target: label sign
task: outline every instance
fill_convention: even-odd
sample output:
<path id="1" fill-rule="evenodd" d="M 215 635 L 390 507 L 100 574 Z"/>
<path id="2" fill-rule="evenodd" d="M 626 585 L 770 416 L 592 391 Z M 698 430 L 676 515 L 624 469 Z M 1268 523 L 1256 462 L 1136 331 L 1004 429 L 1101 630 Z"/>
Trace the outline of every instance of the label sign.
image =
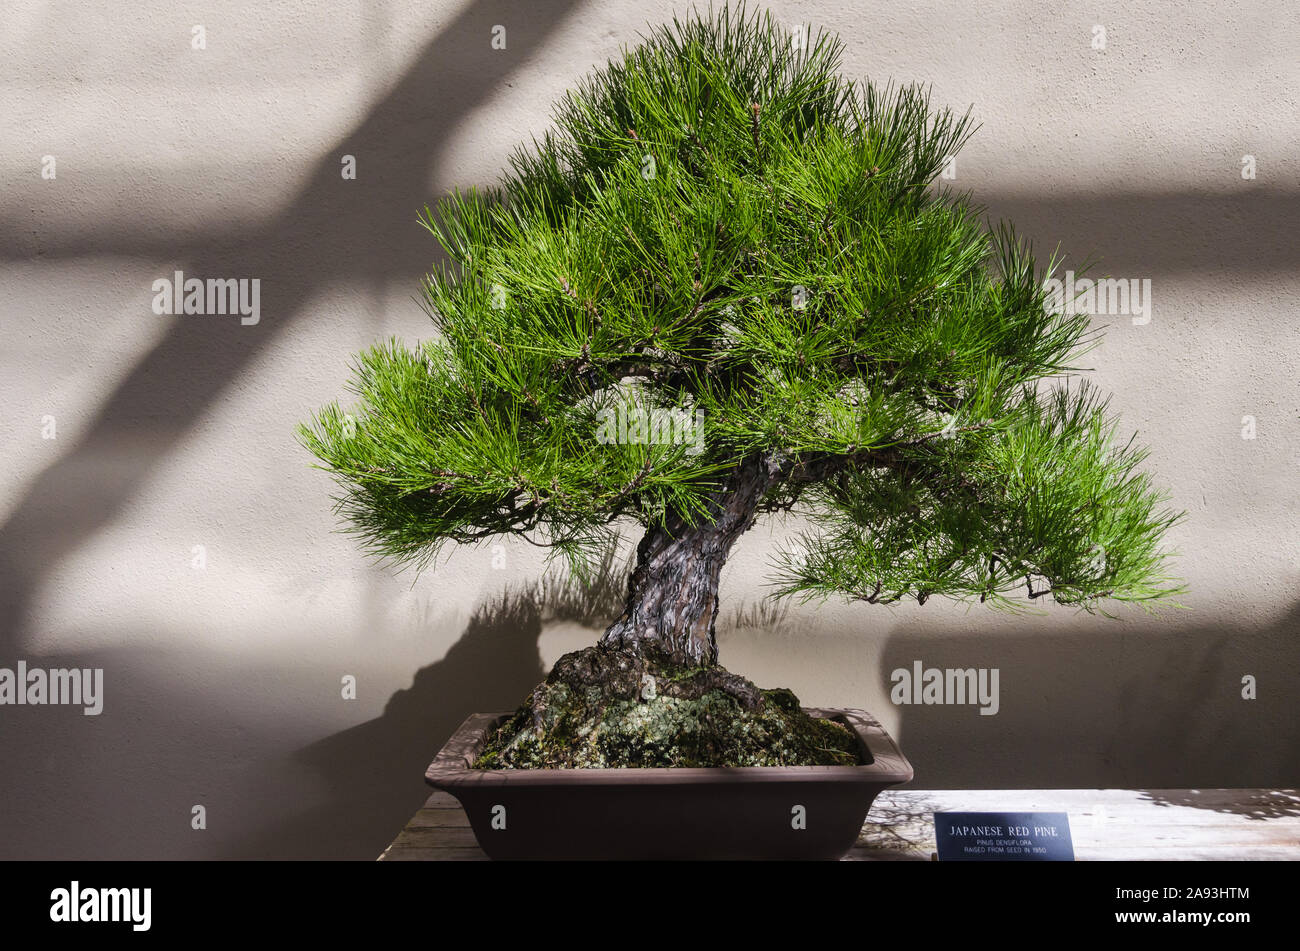
<path id="1" fill-rule="evenodd" d="M 1073 861 L 1074 857 L 1067 813 L 992 813 L 938 812 L 933 814 L 939 861 Z"/>

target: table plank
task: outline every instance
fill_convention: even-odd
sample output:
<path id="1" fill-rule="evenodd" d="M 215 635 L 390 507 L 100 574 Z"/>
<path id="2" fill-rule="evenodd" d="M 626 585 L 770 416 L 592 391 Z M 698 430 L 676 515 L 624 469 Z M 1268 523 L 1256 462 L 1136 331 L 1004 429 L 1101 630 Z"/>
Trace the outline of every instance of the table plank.
<path id="1" fill-rule="evenodd" d="M 1300 791 L 1263 789 L 1151 790 L 1108 789 L 1058 790 L 898 790 L 885 791 L 877 799 L 846 861 L 929 861 L 935 851 L 933 815 L 934 811 L 1067 812 L 1077 860 L 1300 860 Z M 451 794 L 435 791 L 378 860 L 385 861 L 458 861 L 487 859 L 476 843 L 463 810 Z"/>

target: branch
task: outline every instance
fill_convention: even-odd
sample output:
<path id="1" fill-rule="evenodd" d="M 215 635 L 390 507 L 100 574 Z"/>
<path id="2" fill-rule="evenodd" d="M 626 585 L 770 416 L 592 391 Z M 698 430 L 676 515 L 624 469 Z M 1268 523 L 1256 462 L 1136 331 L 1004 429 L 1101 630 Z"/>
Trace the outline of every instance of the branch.
<path id="1" fill-rule="evenodd" d="M 653 462 L 652 458 L 647 458 L 641 470 L 636 477 L 616 493 L 609 503 L 612 509 L 638 489 L 653 468 Z"/>

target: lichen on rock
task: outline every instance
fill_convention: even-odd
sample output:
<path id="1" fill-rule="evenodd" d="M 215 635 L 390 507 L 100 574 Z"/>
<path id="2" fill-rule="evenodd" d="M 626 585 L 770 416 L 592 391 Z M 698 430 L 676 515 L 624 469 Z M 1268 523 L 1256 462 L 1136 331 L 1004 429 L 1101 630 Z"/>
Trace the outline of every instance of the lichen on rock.
<path id="1" fill-rule="evenodd" d="M 495 731 L 473 766 L 478 769 L 852 765 L 859 761 L 856 737 L 844 725 L 805 714 L 793 692 L 785 689 L 763 689 L 720 666 L 680 667 L 654 655 L 600 646 L 565 654 L 519 709 Z"/>

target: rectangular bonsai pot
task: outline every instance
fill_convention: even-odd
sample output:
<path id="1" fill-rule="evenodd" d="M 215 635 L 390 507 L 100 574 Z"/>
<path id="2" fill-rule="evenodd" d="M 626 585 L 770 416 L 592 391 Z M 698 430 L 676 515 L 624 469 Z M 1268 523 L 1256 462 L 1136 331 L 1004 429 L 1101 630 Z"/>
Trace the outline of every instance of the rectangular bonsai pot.
<path id="1" fill-rule="evenodd" d="M 891 737 L 871 715 L 861 710 L 804 708 L 809 714 L 838 721 L 852 730 L 858 739 L 860 763 L 853 766 L 698 768 L 530 769 L 477 770 L 470 768 L 492 731 L 511 714 L 476 714 L 468 717 L 425 771 L 427 784 L 456 796 L 463 807 L 481 847 L 493 860 L 716 859 L 834 860 L 842 857 L 855 842 L 870 806 L 881 789 L 912 780 L 913 769 Z"/>

